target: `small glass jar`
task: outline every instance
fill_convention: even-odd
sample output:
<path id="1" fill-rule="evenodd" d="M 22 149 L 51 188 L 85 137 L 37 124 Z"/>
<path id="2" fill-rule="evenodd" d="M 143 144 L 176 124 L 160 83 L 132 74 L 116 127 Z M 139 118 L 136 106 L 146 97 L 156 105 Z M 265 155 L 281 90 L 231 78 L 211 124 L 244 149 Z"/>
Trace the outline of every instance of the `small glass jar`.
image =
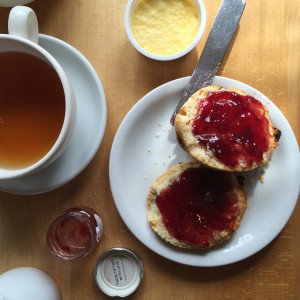
<path id="1" fill-rule="evenodd" d="M 86 256 L 94 250 L 100 241 L 102 237 L 104 229 L 103 223 L 101 217 L 92 209 L 88 207 L 74 207 L 63 212 L 53 221 L 48 230 L 47 237 L 47 242 L 49 250 L 56 256 L 65 260 L 76 260 Z"/>

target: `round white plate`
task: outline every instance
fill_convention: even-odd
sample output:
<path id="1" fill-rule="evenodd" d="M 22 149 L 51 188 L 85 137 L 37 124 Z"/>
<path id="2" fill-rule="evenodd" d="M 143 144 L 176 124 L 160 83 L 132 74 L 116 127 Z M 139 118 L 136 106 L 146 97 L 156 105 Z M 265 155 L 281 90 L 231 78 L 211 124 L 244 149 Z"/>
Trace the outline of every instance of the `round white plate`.
<path id="1" fill-rule="evenodd" d="M 292 213 L 298 198 L 300 183 L 300 160 L 297 142 L 289 123 L 277 107 L 268 99 L 254 88 L 234 80 L 222 77 L 216 77 L 213 84 L 228 87 L 238 87 L 261 101 L 269 111 L 272 122 L 282 131 L 282 137 L 271 161 L 263 168 L 246 173 L 245 184 L 248 196 L 248 206 L 240 227 L 228 242 L 209 250 L 201 251 L 185 251 L 167 244 L 154 233 L 147 221 L 146 195 L 151 185 L 158 176 L 177 163 L 193 160 L 180 147 L 177 142 L 174 128 L 170 124 L 170 118 L 190 78 L 186 77 L 165 84 L 155 89 L 142 98 L 131 110 L 124 119 L 115 137 L 111 151 L 109 171 L 111 188 L 116 206 L 123 220 L 134 235 L 145 245 L 163 257 L 184 264 L 196 266 L 217 266 L 229 264 L 246 258 L 263 248 L 275 238 L 285 225 Z M 260 175 L 264 175 L 264 183 L 259 182 Z M 264 168 L 265 173 L 261 174 Z"/>
<path id="2" fill-rule="evenodd" d="M 84 56 L 74 48 L 68 44 L 56 38 L 45 35 L 39 35 L 39 44 L 55 57 L 64 69 L 69 79 L 74 91 L 77 103 L 77 119 L 74 134 L 67 148 L 60 158 L 52 164 L 41 171 L 25 177 L 14 179 L 0 181 L 0 190 L 17 194 L 34 194 L 49 191 L 58 188 L 71 180 L 79 174 L 89 163 L 96 153 L 100 145 L 105 131 L 107 114 L 106 99 L 102 85 L 94 69 Z"/>

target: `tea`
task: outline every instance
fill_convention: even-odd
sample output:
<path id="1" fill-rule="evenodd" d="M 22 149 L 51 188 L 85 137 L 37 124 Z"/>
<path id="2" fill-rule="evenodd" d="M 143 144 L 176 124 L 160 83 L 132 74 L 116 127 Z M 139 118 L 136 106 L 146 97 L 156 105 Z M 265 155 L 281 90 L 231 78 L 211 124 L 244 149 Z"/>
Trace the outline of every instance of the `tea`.
<path id="1" fill-rule="evenodd" d="M 33 55 L 20 52 L 2 52 L 0 55 L 0 167 L 8 169 L 14 169 L 26 167 L 38 161 L 52 148 L 60 133 L 64 121 L 65 111 L 65 100 L 64 91 L 59 77 L 53 67 L 43 60 Z"/>

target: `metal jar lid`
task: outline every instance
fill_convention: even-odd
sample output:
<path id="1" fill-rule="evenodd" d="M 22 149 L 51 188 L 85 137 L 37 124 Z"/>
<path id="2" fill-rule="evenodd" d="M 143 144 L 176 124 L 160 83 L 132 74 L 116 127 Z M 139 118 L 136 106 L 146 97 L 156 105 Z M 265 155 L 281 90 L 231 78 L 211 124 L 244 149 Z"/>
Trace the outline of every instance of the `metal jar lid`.
<path id="1" fill-rule="evenodd" d="M 101 255 L 96 264 L 94 274 L 96 282 L 99 288 L 106 294 L 112 297 L 125 297 L 131 295 L 139 286 L 143 277 L 143 271 L 144 271 L 142 263 L 138 257 L 130 250 L 126 248 L 120 247 L 116 247 L 107 250 Z"/>

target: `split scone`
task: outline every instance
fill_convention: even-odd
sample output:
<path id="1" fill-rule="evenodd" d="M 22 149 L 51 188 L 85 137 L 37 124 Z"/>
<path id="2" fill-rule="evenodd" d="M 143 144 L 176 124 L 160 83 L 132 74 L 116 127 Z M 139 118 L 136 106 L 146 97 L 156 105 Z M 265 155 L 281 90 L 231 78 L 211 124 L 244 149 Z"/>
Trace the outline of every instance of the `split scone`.
<path id="1" fill-rule="evenodd" d="M 234 172 L 224 172 L 206 168 L 195 162 L 188 162 L 174 166 L 155 180 L 150 189 L 147 196 L 147 214 L 148 220 L 153 230 L 165 241 L 177 247 L 191 249 L 204 249 L 228 240 L 238 228 L 247 205 L 247 198 L 242 184 Z"/>
<path id="2" fill-rule="evenodd" d="M 174 124 L 179 143 L 192 157 L 202 164 L 211 168 L 227 171 L 245 171 L 254 169 L 266 163 L 278 145 L 281 132 L 273 126 L 270 120 L 268 112 L 262 103 L 253 97 L 236 88 L 227 89 L 217 86 L 208 86 L 193 94 L 181 108 L 176 117 Z"/>

